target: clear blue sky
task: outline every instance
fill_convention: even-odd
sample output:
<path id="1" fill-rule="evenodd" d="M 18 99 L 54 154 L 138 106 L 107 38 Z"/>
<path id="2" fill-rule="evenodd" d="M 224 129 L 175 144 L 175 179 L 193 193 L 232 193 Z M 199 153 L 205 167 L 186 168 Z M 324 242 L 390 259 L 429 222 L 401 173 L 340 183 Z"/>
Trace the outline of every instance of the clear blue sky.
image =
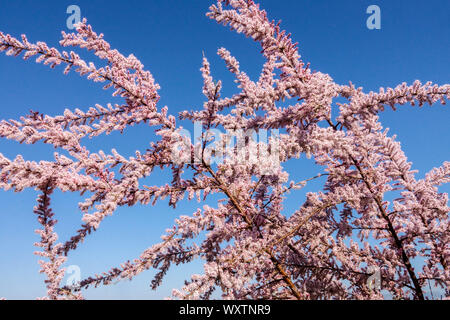
<path id="1" fill-rule="evenodd" d="M 272 20 L 282 20 L 282 27 L 293 34 L 304 60 L 311 63 L 311 68 L 331 75 L 337 83 L 346 84 L 349 80 L 368 91 L 384 86 L 394 86 L 404 81 L 411 83 L 417 79 L 441 84 L 450 82 L 450 24 L 449 20 L 450 4 L 449 0 L 398 0 L 394 1 L 314 0 L 260 0 Z M 235 92 L 235 87 L 222 62 L 214 53 L 222 45 L 240 60 L 241 68 L 254 79 L 258 76 L 263 62 L 258 45 L 208 19 L 205 15 L 211 0 L 89 1 L 31 1 L 0 1 L 0 30 L 18 37 L 25 32 L 30 41 L 45 41 L 52 46 L 58 45 L 61 30 L 66 30 L 66 7 L 75 3 L 97 32 L 102 32 L 110 43 L 124 54 L 134 53 L 152 73 L 162 88 L 160 106 L 167 105 L 172 113 L 200 107 L 203 103 L 201 75 L 199 71 L 203 50 L 211 62 L 214 76 L 225 81 L 225 93 Z M 41 65 L 0 55 L 0 119 L 17 119 L 31 109 L 52 115 L 60 114 L 66 108 L 86 109 L 97 103 L 103 104 L 116 101 L 98 85 L 81 78 L 74 73 L 64 77 L 61 67 L 55 71 Z M 70 256 L 67 265 L 80 265 L 82 277 L 99 273 L 137 256 L 147 247 L 159 240 L 161 234 L 179 214 L 192 214 L 198 203 L 183 203 L 178 210 L 168 209 L 164 202 L 154 207 L 122 208 L 103 223 L 101 228 Z M 46 294 L 33 246 L 38 237 L 32 232 L 39 226 L 32 211 L 37 193 L 33 189 L 22 193 L 0 192 L 0 297 L 32 299 Z M 448 108 L 437 105 L 421 109 L 405 106 L 395 113 L 387 110 L 382 116 L 384 125 L 397 135 L 409 159 L 420 172 L 417 177 L 450 158 L 448 119 Z M 89 289 L 86 298 L 154 299 L 169 296 L 172 287 L 181 287 L 184 279 L 199 269 L 199 263 L 192 266 L 173 269 L 158 292 L 152 292 L 148 286 L 154 272 L 148 271 L 134 280 L 99 289 Z M 113 147 L 126 156 L 132 155 L 135 149 L 145 150 L 152 136 L 150 129 L 144 126 L 128 129 L 124 135 L 114 134 L 87 142 L 93 151 L 102 150 L 108 152 Z M 53 208 L 60 223 L 56 227 L 61 239 L 66 240 L 77 230 L 81 216 L 77 206 L 79 196 L 55 193 Z M 52 159 L 53 149 L 45 145 L 25 146 L 0 139 L 0 152 L 11 158 L 20 153 L 28 160 Z M 366 26 L 366 7 L 376 3 L 381 9 L 381 30 L 368 30 Z M 292 179 L 312 177 L 314 167 L 310 162 L 302 161 L 294 168 Z M 301 204 L 298 197 L 287 202 L 286 209 L 290 213 Z M 151 177 L 155 184 L 164 183 L 166 174 Z M 307 190 L 316 190 L 320 185 L 313 185 Z"/>

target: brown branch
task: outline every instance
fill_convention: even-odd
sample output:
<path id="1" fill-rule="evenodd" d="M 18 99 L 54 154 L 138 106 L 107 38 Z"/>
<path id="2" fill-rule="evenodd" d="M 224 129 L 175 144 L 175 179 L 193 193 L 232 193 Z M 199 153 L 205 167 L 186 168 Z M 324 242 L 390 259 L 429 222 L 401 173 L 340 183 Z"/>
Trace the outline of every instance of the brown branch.
<path id="1" fill-rule="evenodd" d="M 219 187 L 226 195 L 230 200 L 234 207 L 238 210 L 240 214 L 245 220 L 250 228 L 253 224 L 252 221 L 247 215 L 244 209 L 240 205 L 236 198 L 232 194 L 218 176 L 217 176 L 209 165 L 205 163 L 204 159 L 202 159 L 203 165 L 211 175 L 217 182 Z M 299 301 L 302 297 L 295 285 L 290 278 L 290 277 L 286 272 L 280 263 L 270 250 L 266 249 L 264 251 L 269 255 L 271 260 L 274 264 L 279 273 L 282 275 L 283 279 L 290 289 L 292 293 Z"/>
<path id="2" fill-rule="evenodd" d="M 358 170 L 366 186 L 374 199 L 383 219 L 386 221 L 389 231 L 394 240 L 394 242 L 397 247 L 401 252 L 401 256 L 402 260 L 413 283 L 416 295 L 420 300 L 424 300 L 424 295 L 420 284 L 417 278 L 408 256 L 405 251 L 401 240 L 400 240 L 398 235 L 394 228 L 390 219 L 384 208 L 380 199 L 376 196 L 362 170 L 358 162 L 350 155 L 350 157 Z"/>

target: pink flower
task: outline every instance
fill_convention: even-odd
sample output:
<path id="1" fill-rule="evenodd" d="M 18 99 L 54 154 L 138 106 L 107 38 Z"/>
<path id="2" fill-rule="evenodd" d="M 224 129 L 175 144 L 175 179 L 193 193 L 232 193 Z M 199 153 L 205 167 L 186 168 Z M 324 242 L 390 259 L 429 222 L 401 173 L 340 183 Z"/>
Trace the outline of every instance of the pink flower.
<path id="1" fill-rule="evenodd" d="M 104 83 L 104 89 L 114 88 L 112 95 L 124 98 L 121 104 L 96 105 L 84 111 L 78 109 L 53 117 L 34 111 L 18 120 L 1 120 L 0 137 L 28 144 L 40 141 L 55 147 L 54 161 L 27 161 L 20 155 L 11 160 L 0 154 L 0 189 L 19 191 L 34 187 L 41 192 L 35 210 L 41 229 L 37 230 L 41 272 L 46 275 L 47 299 L 83 299 L 80 291 L 91 286 L 108 285 L 116 280 L 131 279 L 149 268 L 157 271 L 151 285 L 154 290 L 159 287 L 170 267 L 200 259 L 204 260 L 204 273 L 192 275 L 183 288 L 173 291 L 173 297 L 184 299 L 209 299 L 214 290 L 220 290 L 223 299 L 383 299 L 382 292 L 367 285 L 369 277 L 379 276 L 383 287 L 396 299 L 425 299 L 425 286 L 430 282 L 448 293 L 450 284 L 450 236 L 448 194 L 439 192 L 439 186 L 450 182 L 450 161 L 428 172 L 423 179 L 418 179 L 399 142 L 383 128 L 377 115 L 388 106 L 446 103 L 450 96 L 450 86 L 416 82 L 367 93 L 353 85 L 339 85 L 327 74 L 312 71 L 301 59 L 296 43 L 251 0 L 219 0 L 209 8 L 208 17 L 260 43 L 265 62 L 258 80 L 254 82 L 227 49 L 221 47 L 217 52 L 235 78 L 239 92 L 230 97 L 221 97 L 222 81 L 214 81 L 207 58 L 203 56 L 202 67 L 204 103 L 201 110 L 185 110 L 178 115 L 181 119 L 202 123 L 200 142 L 188 139 L 167 108 L 159 106 L 159 86 L 135 55 L 123 56 L 83 20 L 72 34 L 62 33 L 61 45 L 89 50 L 101 60 L 103 67 L 84 60 L 75 52 L 60 51 L 41 42 L 30 43 L 24 35 L 20 40 L 0 32 L 0 51 L 27 59 L 36 56 L 36 61 L 53 67 L 65 65 L 64 74 L 73 70 L 92 81 Z M 161 242 L 151 245 L 137 258 L 103 273 L 85 278 L 75 288 L 60 285 L 65 273 L 63 266 L 69 253 L 77 248 L 89 234 L 100 228 L 104 219 L 114 214 L 118 207 L 153 204 L 167 198 L 170 206 L 175 207 L 184 197 L 201 202 L 208 198 L 218 200 L 214 207 L 201 205 L 192 215 L 181 215 L 161 238 Z M 142 123 L 148 124 L 157 136 L 145 152 L 136 151 L 134 156 L 126 158 L 113 149 L 110 153 L 89 151 L 83 144 L 84 137 L 93 138 Z M 78 205 L 83 213 L 81 228 L 70 239 L 59 243 L 49 197 L 55 189 L 91 195 Z M 304 156 L 323 168 L 321 172 L 308 175 L 300 182 L 291 181 L 286 163 Z M 298 209 L 286 215 L 283 206 L 285 198 L 313 180 L 323 182 L 323 188 L 300 199 Z M 143 180 L 154 174 L 156 167 L 171 172 L 172 179 L 163 185 L 143 185 Z M 253 133 L 272 129 L 280 132 L 266 141 L 255 141 Z M 220 130 L 215 146 L 211 149 L 213 130 Z M 174 152 L 174 146 L 180 143 L 185 147 L 182 153 Z M 214 164 L 211 159 L 220 154 L 224 160 Z M 336 104 L 336 98 L 345 98 L 345 103 Z"/>

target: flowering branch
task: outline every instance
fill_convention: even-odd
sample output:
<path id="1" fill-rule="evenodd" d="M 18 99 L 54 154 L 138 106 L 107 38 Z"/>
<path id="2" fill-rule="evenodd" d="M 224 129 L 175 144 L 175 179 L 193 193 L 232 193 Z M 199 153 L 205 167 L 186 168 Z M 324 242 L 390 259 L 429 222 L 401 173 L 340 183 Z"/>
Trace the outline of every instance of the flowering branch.
<path id="1" fill-rule="evenodd" d="M 84 60 L 75 52 L 60 51 L 41 42 L 30 43 L 24 35 L 21 40 L 0 32 L 0 50 L 9 55 L 31 57 L 53 68 L 62 65 L 95 82 L 104 83 L 104 89 L 115 88 L 113 95 L 124 99 L 121 103 L 63 112 L 53 117 L 33 111 L 18 120 L 0 120 L 0 138 L 28 144 L 43 142 L 58 149 L 52 161 L 26 161 L 20 154 L 12 160 L 0 154 L 0 188 L 19 192 L 33 187 L 41 191 L 35 211 L 42 227 L 39 254 L 49 260 L 41 263 L 41 272 L 47 275 L 47 299 L 82 299 L 81 290 L 133 278 L 144 271 L 153 268 L 158 270 L 150 286 L 157 290 L 171 266 L 202 259 L 204 274 L 194 274 L 184 287 L 172 293 L 176 299 L 209 299 L 218 288 L 224 299 L 383 299 L 383 293 L 366 284 L 374 269 L 380 271 L 384 288 L 396 299 L 427 299 L 423 285 L 427 282 L 448 292 L 450 284 L 449 253 L 450 234 L 448 194 L 439 192 L 439 187 L 450 182 L 450 161 L 428 172 L 423 179 L 416 179 L 414 171 L 395 136 L 388 136 L 377 115 L 389 106 L 395 110 L 398 105 L 445 104 L 450 97 L 450 85 L 415 82 L 367 93 L 353 85 L 339 85 L 327 74 L 312 71 L 301 59 L 297 43 L 252 0 L 219 0 L 209 8 L 208 17 L 260 43 L 265 61 L 258 79 L 253 80 L 230 51 L 221 47 L 217 53 L 235 79 L 239 92 L 229 97 L 222 97 L 222 82 L 213 79 L 208 59 L 203 55 L 201 70 L 205 100 L 200 110 L 184 110 L 178 114 L 179 119 L 201 123 L 202 133 L 199 141 L 189 140 L 166 107 L 159 108 L 159 86 L 135 55 L 125 57 L 116 50 L 84 20 L 77 25 L 74 33 L 62 33 L 61 46 L 85 49 L 97 56 L 105 65 L 100 67 Z M 107 271 L 82 280 L 77 287 L 60 286 L 65 270 L 61 268 L 71 251 L 77 249 L 89 234 L 100 229 L 101 223 L 122 206 L 153 205 L 167 197 L 169 206 L 176 208 L 181 200 L 218 201 L 214 207 L 204 205 L 189 216 L 180 215 L 162 237 L 162 242 L 150 246 L 137 258 Z M 125 157 L 115 150 L 90 152 L 83 140 L 118 131 L 124 134 L 126 127 L 147 124 L 157 136 L 147 150 Z M 78 205 L 82 214 L 81 228 L 65 242 L 58 243 L 49 195 L 58 190 L 90 195 Z M 301 157 L 305 157 L 321 167 L 321 173 L 298 183 L 290 182 L 289 164 Z M 301 188 L 311 180 L 324 181 L 323 188 L 315 192 L 309 192 L 292 214 L 286 215 L 284 203 L 290 191 Z M 157 168 L 171 172 L 172 179 L 161 185 L 149 185 L 148 179 Z M 254 139 L 268 130 L 279 132 L 265 141 Z M 344 98 L 347 103 L 336 103 L 336 98 Z"/>

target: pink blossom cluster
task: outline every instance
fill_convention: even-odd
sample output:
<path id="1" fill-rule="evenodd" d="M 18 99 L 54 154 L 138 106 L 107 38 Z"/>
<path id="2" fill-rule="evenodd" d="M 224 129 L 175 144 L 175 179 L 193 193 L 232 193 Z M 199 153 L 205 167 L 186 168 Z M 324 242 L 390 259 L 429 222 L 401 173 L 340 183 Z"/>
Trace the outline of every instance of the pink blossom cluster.
<path id="1" fill-rule="evenodd" d="M 337 85 L 328 74 L 312 71 L 301 59 L 297 46 L 279 24 L 269 20 L 266 12 L 251 0 L 219 0 L 209 8 L 208 17 L 260 43 L 265 61 L 258 81 L 251 80 L 228 50 L 220 47 L 218 54 L 235 77 L 240 92 L 230 97 L 221 97 L 222 81 L 214 81 L 207 58 L 203 58 L 202 72 L 205 101 L 201 110 L 184 111 L 179 114 L 180 119 L 201 122 L 205 130 L 218 127 L 227 130 L 248 130 L 279 129 L 279 165 L 268 174 L 263 168 L 274 165 L 270 157 L 255 161 L 234 161 L 235 153 L 217 165 L 211 165 L 204 156 L 209 137 L 203 136 L 199 145 L 190 145 L 192 156 L 201 160 L 182 164 L 174 160 L 172 146 L 183 139 L 174 116 L 169 114 L 167 107 L 159 108 L 158 84 L 134 55 L 126 57 L 115 50 L 83 20 L 70 35 L 63 32 L 62 46 L 83 48 L 92 52 L 106 64 L 102 68 L 86 62 L 75 52 L 60 51 L 41 42 L 30 43 L 24 35 L 21 40 L 0 32 L 0 50 L 15 56 L 22 54 L 52 67 L 65 64 L 65 74 L 72 69 L 93 81 L 105 83 L 104 89 L 114 88 L 114 94 L 123 98 L 123 104 L 91 107 L 87 111 L 69 110 L 54 118 L 34 111 L 18 120 L 1 120 L 0 137 L 29 144 L 41 141 L 69 154 L 55 152 L 54 161 L 26 161 L 20 154 L 13 160 L 0 154 L 0 188 L 18 191 L 33 187 L 41 192 L 35 212 L 42 227 L 37 232 L 42 239 L 35 245 L 43 249 L 37 253 L 48 260 L 41 262 L 41 271 L 47 275 L 47 299 L 82 299 L 82 291 L 90 286 L 107 285 L 121 279 L 131 279 L 145 270 L 156 269 L 157 273 L 151 285 L 157 290 L 171 266 L 203 259 L 205 272 L 193 275 L 183 288 L 173 291 L 173 297 L 183 299 L 209 299 L 217 289 L 224 299 L 383 299 L 382 293 L 366 285 L 374 267 L 380 269 L 383 288 L 395 299 L 425 299 L 424 288 L 431 283 L 450 296 L 450 236 L 448 194 L 439 192 L 438 186 L 450 182 L 450 161 L 432 170 L 422 179 L 417 179 L 398 141 L 383 128 L 378 116 L 387 106 L 445 103 L 450 96 L 450 86 L 416 82 L 368 93 L 352 85 Z M 151 204 L 167 197 L 174 208 L 181 199 L 205 201 L 212 193 L 222 196 L 215 207 L 203 206 L 189 216 L 180 216 L 157 244 L 152 245 L 137 258 L 103 273 L 83 279 L 76 289 L 61 286 L 66 258 L 91 233 L 98 230 L 103 220 L 124 205 Z M 106 134 L 143 122 L 153 127 L 158 138 L 147 151 L 126 158 L 116 151 L 92 153 L 83 144 L 83 138 Z M 92 194 L 78 205 L 83 213 L 81 229 L 71 238 L 59 244 L 48 196 L 55 190 Z M 324 180 L 323 190 L 308 193 L 304 201 L 294 213 L 284 214 L 283 203 L 289 193 L 316 179 Z M 304 156 L 322 167 L 322 171 L 298 182 L 292 181 L 283 164 Z M 142 180 L 151 175 L 156 167 L 172 172 L 173 179 L 165 185 L 143 186 Z M 399 194 L 395 200 L 387 201 L 387 194 Z M 335 103 L 337 97 L 346 99 L 346 103 Z M 423 265 L 417 265 L 416 260 L 424 261 Z"/>

